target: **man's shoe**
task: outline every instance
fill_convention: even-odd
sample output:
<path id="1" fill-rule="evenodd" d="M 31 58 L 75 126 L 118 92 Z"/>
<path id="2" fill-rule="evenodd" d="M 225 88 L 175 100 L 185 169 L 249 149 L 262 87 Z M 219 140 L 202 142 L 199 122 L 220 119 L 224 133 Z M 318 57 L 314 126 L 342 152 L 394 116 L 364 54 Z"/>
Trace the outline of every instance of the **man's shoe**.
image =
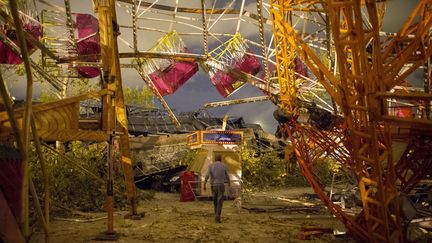
<path id="1" fill-rule="evenodd" d="M 221 222 L 220 218 L 216 218 L 215 221 L 217 223 L 221 223 Z"/>

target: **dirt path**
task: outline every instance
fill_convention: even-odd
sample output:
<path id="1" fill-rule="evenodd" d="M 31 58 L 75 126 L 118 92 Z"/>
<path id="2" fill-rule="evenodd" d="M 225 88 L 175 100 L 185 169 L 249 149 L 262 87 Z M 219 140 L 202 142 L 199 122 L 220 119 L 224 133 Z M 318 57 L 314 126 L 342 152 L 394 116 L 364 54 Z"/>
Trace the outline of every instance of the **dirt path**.
<path id="1" fill-rule="evenodd" d="M 264 242 L 347 242 L 347 238 L 339 239 L 330 234 L 324 235 L 309 241 L 298 240 L 298 235 L 302 226 L 320 226 L 343 230 L 343 226 L 337 220 L 326 213 L 320 206 L 317 200 L 308 198 L 300 199 L 292 196 L 301 192 L 309 192 L 307 188 L 256 193 L 244 196 L 243 207 L 257 209 L 253 212 L 239 207 L 238 201 L 225 201 L 222 216 L 222 224 L 214 223 L 212 203 L 209 201 L 179 202 L 179 194 L 156 193 L 154 200 L 142 202 L 139 207 L 140 212 L 144 211 L 146 215 L 142 220 L 131 220 L 122 218 L 127 212 L 117 212 L 115 216 L 115 229 L 121 236 L 117 242 Z M 106 219 L 89 223 L 84 223 L 53 220 L 51 224 L 51 230 L 50 241 L 55 243 L 78 242 L 93 242 L 96 235 L 106 229 Z M 32 238 L 32 242 L 44 242 L 44 236 L 42 232 L 36 232 Z M 94 213 L 94 218 L 106 216 L 102 213 Z M 303 209 L 311 206 L 313 210 Z M 273 212 L 256 212 L 265 210 Z"/>

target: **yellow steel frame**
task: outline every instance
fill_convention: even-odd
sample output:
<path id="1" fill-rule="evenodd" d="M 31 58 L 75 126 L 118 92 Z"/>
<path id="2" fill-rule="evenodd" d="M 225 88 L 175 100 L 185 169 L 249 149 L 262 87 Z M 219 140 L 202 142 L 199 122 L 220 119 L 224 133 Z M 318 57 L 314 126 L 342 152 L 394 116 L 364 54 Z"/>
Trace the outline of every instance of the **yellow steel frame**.
<path id="1" fill-rule="evenodd" d="M 290 75 L 294 75 L 293 72 L 289 74 L 290 70 L 288 67 L 279 67 L 280 64 L 289 63 L 293 65 L 293 60 L 294 54 L 287 54 L 287 52 L 296 52 L 298 56 L 302 59 L 309 69 L 317 78 L 335 102 L 339 105 L 341 105 L 341 96 L 338 92 L 339 81 L 327 68 L 321 61 L 319 57 L 315 53 L 302 39 L 296 32 L 290 22 L 285 20 L 287 15 L 286 12 L 294 9 L 294 6 L 287 6 L 286 2 L 290 2 L 292 1 L 280 0 L 278 2 L 283 2 L 285 12 L 278 9 L 281 4 L 272 0 L 270 9 L 273 23 L 273 32 L 275 43 L 276 56 L 276 60 L 279 60 L 278 67 L 278 77 L 282 77 L 279 82 L 281 95 L 292 105 L 295 100 L 295 94 L 294 79 L 289 79 L 285 76 Z M 285 84 L 285 80 L 291 83 L 292 84 Z M 277 38 L 283 42 L 277 42 L 276 38 Z M 288 60 L 283 60 L 284 56 L 288 58 Z M 286 97 L 290 95 L 294 95 L 294 97 Z"/>
<path id="2" fill-rule="evenodd" d="M 276 56 L 277 70 L 278 80 L 280 87 L 280 101 L 283 108 L 291 115 L 296 114 L 296 100 L 295 73 L 295 62 L 294 64 L 295 54 L 293 45 L 289 43 L 287 29 L 283 27 L 285 20 L 291 18 L 287 14 L 287 10 L 290 6 L 287 5 L 287 1 L 281 0 L 270 0 L 271 6 L 270 12 L 273 20 L 272 22 L 273 28 L 274 44 Z"/>
<path id="3" fill-rule="evenodd" d="M 362 196 L 364 210 L 360 217 L 364 217 L 366 225 L 361 226 L 361 219 L 355 227 L 366 227 L 369 235 L 356 231 L 361 238 L 368 237 L 370 241 L 401 242 L 403 238 L 400 220 L 396 186 L 395 163 L 392 158 L 390 129 L 396 118 L 387 116 L 386 98 L 394 97 L 387 92 L 428 59 L 432 54 L 428 41 L 432 24 L 431 7 L 431 0 L 422 0 L 398 35 L 385 43 L 381 43 L 379 34 L 385 7 L 385 1 L 369 0 L 329 0 L 321 2 L 330 20 L 330 25 L 334 41 L 334 47 L 337 54 L 339 77 L 334 76 L 296 32 L 287 17 L 296 4 L 305 3 L 312 4 L 316 1 L 307 1 L 271 0 L 271 12 L 280 87 L 281 101 L 286 111 L 291 114 L 295 113 L 295 101 L 296 97 L 293 79 L 289 75 L 294 50 L 301 57 L 338 105 L 342 108 L 347 129 L 347 140 L 345 146 L 349 147 L 351 158 L 349 163 L 359 179 L 359 184 Z M 300 138 L 291 136 L 292 131 L 287 131 L 296 149 L 297 156 L 302 156 L 299 149 L 305 146 Z M 431 121 L 423 120 L 404 119 L 413 124 L 431 125 Z M 372 58 L 368 57 L 366 49 L 372 44 Z M 412 63 L 412 68 L 402 69 L 406 63 Z M 417 15 L 419 22 L 414 25 L 413 21 Z M 429 99 L 430 93 L 420 97 Z M 365 17 L 370 26 L 364 24 Z M 367 9 L 367 15 L 361 12 Z M 347 224 L 353 225 L 348 219 Z M 302 131 L 301 127 L 296 129 Z"/>
<path id="4" fill-rule="evenodd" d="M 134 183 L 132 164 L 128 133 L 127 121 L 122 86 L 122 82 L 120 65 L 118 48 L 116 34 L 113 25 L 117 23 L 115 7 L 115 0 L 98 0 L 98 6 L 99 24 L 101 51 L 101 56 L 105 88 L 115 92 L 114 96 L 110 95 L 103 96 L 103 114 L 102 112 L 103 129 L 110 132 L 115 131 L 120 133 L 120 138 L 121 160 L 123 164 L 123 169 L 125 180 L 126 191 L 128 200 L 131 205 L 131 215 L 137 215 L 136 194 L 136 189 Z"/>
<path id="5" fill-rule="evenodd" d="M 340 74 L 341 86 L 344 101 L 342 106 L 348 127 L 352 154 L 358 173 L 361 174 L 359 182 L 366 222 L 370 237 L 374 241 L 401 241 L 402 231 L 400 223 L 393 163 L 392 161 L 390 135 L 388 130 L 383 130 L 379 121 L 383 108 L 378 100 L 374 98 L 371 94 L 385 89 L 377 80 L 382 80 L 382 67 L 377 10 L 375 1 L 366 1 L 370 21 L 372 29 L 364 29 L 360 1 L 344 1 L 330 0 L 328 4 L 336 52 L 338 56 L 338 65 Z M 366 47 L 371 40 L 373 44 L 373 62 L 369 62 L 366 55 Z M 340 31 L 343 22 L 346 28 L 346 32 Z M 347 62 L 348 58 L 352 62 Z"/>

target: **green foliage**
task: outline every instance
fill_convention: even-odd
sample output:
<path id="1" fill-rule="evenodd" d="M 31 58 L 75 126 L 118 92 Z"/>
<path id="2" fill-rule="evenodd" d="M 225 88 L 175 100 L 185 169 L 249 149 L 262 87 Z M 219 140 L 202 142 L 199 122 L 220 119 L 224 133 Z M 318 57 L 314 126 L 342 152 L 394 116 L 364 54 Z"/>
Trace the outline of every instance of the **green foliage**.
<path id="1" fill-rule="evenodd" d="M 106 198 L 106 184 L 94 178 L 94 176 L 104 180 L 106 175 L 106 143 L 98 143 L 88 144 L 80 142 L 72 142 L 65 146 L 65 155 L 70 158 L 73 158 L 73 163 L 57 155 L 43 147 L 43 152 L 49 177 L 49 186 L 51 198 L 51 204 L 56 206 L 61 207 L 84 211 L 94 211 L 101 210 Z M 37 188 L 39 195 L 43 195 L 43 179 L 39 161 L 34 151 L 32 152 L 30 164 L 32 168 L 33 179 Z M 123 192 L 123 185 L 122 174 L 117 162 L 115 169 L 115 187 Z M 123 206 L 125 202 L 123 195 L 116 195 L 116 206 Z"/>
<path id="2" fill-rule="evenodd" d="M 41 91 L 39 98 L 37 100 L 40 102 L 50 102 L 58 100 L 62 98 L 72 97 L 97 90 L 98 83 L 92 83 L 90 79 L 82 78 L 75 79 L 63 78 L 63 82 L 67 84 L 63 87 L 66 90 L 60 91 L 52 89 L 50 84 L 44 83 L 42 85 L 46 87 Z"/>
<path id="3" fill-rule="evenodd" d="M 142 87 L 141 91 L 139 90 L 137 86 L 133 89 L 129 88 L 131 87 L 126 87 L 124 90 L 124 95 L 125 103 L 129 105 L 133 105 L 140 106 L 146 108 L 150 108 L 154 107 L 153 95 L 152 91 L 148 88 L 144 86 Z"/>
<path id="4" fill-rule="evenodd" d="M 206 150 L 202 149 L 188 149 L 184 156 L 181 160 L 181 165 L 185 165 L 190 166 L 191 164 L 195 159 L 199 152 L 204 151 Z"/>
<path id="5" fill-rule="evenodd" d="M 256 153 L 245 150 L 243 150 L 242 155 L 242 174 L 244 185 L 247 187 L 256 187 L 261 188 L 275 186 L 284 186 L 286 174 L 285 163 L 282 159 L 278 157 L 277 152 L 273 151 L 265 153 L 258 155 Z"/>
<path id="6" fill-rule="evenodd" d="M 51 93 L 46 91 L 42 91 L 38 99 L 37 100 L 37 101 L 45 103 L 46 102 L 50 102 L 58 100 L 58 99 L 55 95 Z"/>
<path id="7" fill-rule="evenodd" d="M 273 151 L 265 153 L 259 155 L 253 152 L 244 150 L 242 154 L 243 181 L 246 188 L 251 187 L 260 188 L 286 186 L 308 186 L 309 184 L 302 174 L 295 157 L 293 155 L 288 163 L 278 156 L 277 152 Z M 314 161 L 316 162 L 312 166 L 312 172 L 315 176 L 317 180 L 325 186 L 329 186 L 331 182 L 333 174 L 337 172 L 336 177 L 346 180 L 350 179 L 349 175 L 342 171 L 340 163 L 330 158 Z"/>
<path id="8" fill-rule="evenodd" d="M 92 83 L 90 79 L 84 78 L 80 78 L 78 79 L 74 79 L 73 78 L 71 82 L 68 82 L 67 93 L 67 97 L 70 97 L 80 95 L 84 93 L 85 93 L 98 90 L 99 84 L 98 82 L 94 82 Z"/>
<path id="9" fill-rule="evenodd" d="M 318 160 L 315 165 L 314 165 L 312 170 L 314 174 L 318 179 L 322 185 L 326 186 L 331 184 L 332 177 L 334 172 L 336 172 L 335 167 L 336 169 L 335 161 L 332 159 L 327 159 L 329 158 L 322 160 Z"/>
<path id="10" fill-rule="evenodd" d="M 25 69 L 23 64 L 19 64 L 18 66 L 17 64 L 15 71 L 16 75 L 20 76 L 24 76 L 25 74 Z"/>

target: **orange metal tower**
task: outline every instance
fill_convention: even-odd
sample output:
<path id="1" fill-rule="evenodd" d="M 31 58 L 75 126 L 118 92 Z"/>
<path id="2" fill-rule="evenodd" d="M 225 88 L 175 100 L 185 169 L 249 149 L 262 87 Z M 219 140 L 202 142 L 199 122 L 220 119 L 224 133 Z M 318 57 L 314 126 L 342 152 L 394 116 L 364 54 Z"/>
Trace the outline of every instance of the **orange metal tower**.
<path id="1" fill-rule="evenodd" d="M 278 73 L 281 90 L 281 105 L 292 118 L 284 127 L 295 147 L 298 159 L 304 174 L 320 197 L 333 213 L 342 219 L 350 231 L 360 239 L 375 242 L 404 242 L 398 195 L 410 191 L 425 174 L 430 172 L 430 152 L 421 151 L 419 147 L 431 149 L 432 122 L 429 116 L 421 115 L 414 117 L 397 118 L 389 105 L 390 100 L 406 99 L 418 104 L 426 104 L 425 110 L 430 110 L 431 93 L 429 88 L 430 78 L 423 91 L 411 92 L 402 92 L 394 91 L 394 86 L 401 83 L 406 77 L 429 59 L 432 53 L 429 44 L 431 21 L 431 1 L 426 0 L 420 1 L 407 22 L 397 35 L 385 39 L 379 35 L 383 11 L 380 1 L 345 1 L 339 0 L 317 1 L 283 1 L 271 0 L 271 11 L 276 52 L 278 63 Z M 290 87 L 294 84 L 294 80 L 286 77 L 287 63 L 292 62 L 290 53 L 294 50 L 301 57 L 342 110 L 343 123 L 329 131 L 319 131 L 314 127 L 298 123 L 295 118 L 299 114 L 292 105 L 297 96 Z M 313 167 L 319 151 L 326 153 L 354 172 L 358 181 L 363 203 L 363 211 L 355 218 L 345 215 L 341 209 L 330 201 L 313 172 Z M 301 9 L 304 3 L 313 6 L 318 3 L 330 20 L 327 24 L 331 29 L 334 49 L 337 56 L 337 76 L 322 63 L 318 56 L 302 39 L 295 31 L 289 17 L 294 8 Z M 410 142 L 401 158 L 393 158 L 392 144 L 399 139 Z M 306 8 L 305 11 L 316 11 L 316 8 Z"/>

